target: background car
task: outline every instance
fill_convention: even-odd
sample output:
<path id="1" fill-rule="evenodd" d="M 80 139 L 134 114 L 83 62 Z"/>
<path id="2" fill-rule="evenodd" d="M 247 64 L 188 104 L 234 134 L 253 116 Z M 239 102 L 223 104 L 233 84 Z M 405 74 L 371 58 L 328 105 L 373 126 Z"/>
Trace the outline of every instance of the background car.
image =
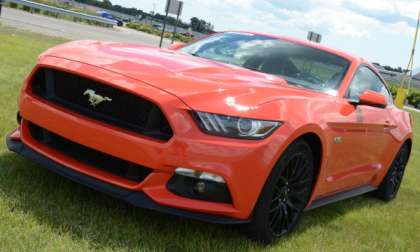
<path id="1" fill-rule="evenodd" d="M 182 34 L 182 35 L 190 37 L 194 37 L 193 33 L 189 31 L 187 31 L 180 34 Z"/>
<path id="2" fill-rule="evenodd" d="M 160 30 L 163 29 L 163 25 L 158 23 L 154 23 L 152 26 L 155 28 Z"/>
<path id="3" fill-rule="evenodd" d="M 98 13 L 101 17 L 106 18 L 108 19 L 117 21 L 117 26 L 123 26 L 124 24 L 124 22 L 119 18 L 115 16 L 108 12 L 104 11 L 98 11 Z"/>

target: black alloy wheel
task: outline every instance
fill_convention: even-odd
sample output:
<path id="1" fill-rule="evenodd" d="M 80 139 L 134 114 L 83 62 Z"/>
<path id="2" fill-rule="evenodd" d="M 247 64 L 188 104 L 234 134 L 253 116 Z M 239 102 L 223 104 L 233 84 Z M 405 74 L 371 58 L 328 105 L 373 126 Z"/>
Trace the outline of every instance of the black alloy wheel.
<path id="1" fill-rule="evenodd" d="M 384 179 L 378 189 L 374 193 L 375 196 L 384 201 L 389 201 L 395 198 L 398 192 L 402 182 L 406 166 L 408 162 L 410 154 L 410 149 L 408 144 L 406 142 L 401 148 L 397 154 L 390 167 Z"/>
<path id="2" fill-rule="evenodd" d="M 308 143 L 302 140 L 297 140 L 288 147 L 279 160 L 269 176 L 261 194 L 254 209 L 253 216 L 247 230 L 251 239 L 267 244 L 291 232 L 296 225 L 310 197 L 314 180 L 314 165 L 312 151 Z"/>
<path id="3" fill-rule="evenodd" d="M 302 209 L 304 208 L 310 195 L 313 179 L 313 164 L 309 164 L 307 157 L 304 152 L 294 153 L 289 160 L 287 166 L 283 169 L 275 187 L 270 206 L 270 227 L 273 233 L 277 236 L 281 236 L 287 233 L 292 227 L 299 217 Z"/>

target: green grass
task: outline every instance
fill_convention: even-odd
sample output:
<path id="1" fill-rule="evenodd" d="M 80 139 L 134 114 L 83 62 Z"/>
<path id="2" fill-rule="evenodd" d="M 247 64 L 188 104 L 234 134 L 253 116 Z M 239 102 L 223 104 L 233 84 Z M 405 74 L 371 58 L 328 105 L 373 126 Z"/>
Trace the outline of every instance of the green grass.
<path id="1" fill-rule="evenodd" d="M 279 251 L 420 251 L 420 144 L 420 127 L 415 133 L 415 144 L 408 170 L 398 198 L 389 204 L 364 196 L 348 200 L 305 213 L 296 231 L 273 246 L 264 247 L 249 241 L 237 228 L 207 224 L 136 208 L 74 183 L 50 172 L 6 150 L 4 139 L 7 133 L 16 128 L 15 115 L 17 107 L 16 102 L 23 80 L 34 65 L 38 54 L 50 47 L 65 40 L 18 31 L 0 26 L 0 137 L 2 142 L 0 146 L 0 251 L 84 251 L 89 250 L 112 251 Z M 417 126 L 420 121 L 420 114 L 414 114 Z"/>

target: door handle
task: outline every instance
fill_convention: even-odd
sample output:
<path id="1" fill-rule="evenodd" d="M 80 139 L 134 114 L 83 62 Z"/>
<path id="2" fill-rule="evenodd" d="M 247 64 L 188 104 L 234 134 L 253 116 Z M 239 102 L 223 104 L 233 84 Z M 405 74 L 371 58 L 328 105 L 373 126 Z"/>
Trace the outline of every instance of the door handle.
<path id="1" fill-rule="evenodd" d="M 390 121 L 386 120 L 384 124 L 384 127 L 387 128 L 392 128 L 393 126 Z"/>

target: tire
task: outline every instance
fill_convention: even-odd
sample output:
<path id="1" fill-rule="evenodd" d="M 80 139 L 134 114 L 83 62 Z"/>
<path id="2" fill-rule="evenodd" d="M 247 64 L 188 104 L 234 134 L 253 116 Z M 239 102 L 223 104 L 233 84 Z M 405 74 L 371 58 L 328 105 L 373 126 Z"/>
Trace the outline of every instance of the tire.
<path id="1" fill-rule="evenodd" d="M 385 202 L 389 202 L 395 198 L 399 190 L 404 174 L 405 170 L 409 157 L 410 151 L 409 146 L 406 142 L 401 148 L 397 154 L 390 167 L 385 177 L 381 183 L 378 189 L 374 192 L 374 196 L 381 200 Z"/>
<path id="2" fill-rule="evenodd" d="M 251 221 L 247 227 L 248 236 L 252 239 L 261 243 L 268 244 L 290 233 L 294 228 L 298 222 L 303 211 L 310 197 L 314 178 L 314 172 L 313 155 L 310 147 L 308 143 L 302 140 L 297 140 L 288 147 L 279 160 L 271 172 L 262 191 L 254 209 Z"/>

